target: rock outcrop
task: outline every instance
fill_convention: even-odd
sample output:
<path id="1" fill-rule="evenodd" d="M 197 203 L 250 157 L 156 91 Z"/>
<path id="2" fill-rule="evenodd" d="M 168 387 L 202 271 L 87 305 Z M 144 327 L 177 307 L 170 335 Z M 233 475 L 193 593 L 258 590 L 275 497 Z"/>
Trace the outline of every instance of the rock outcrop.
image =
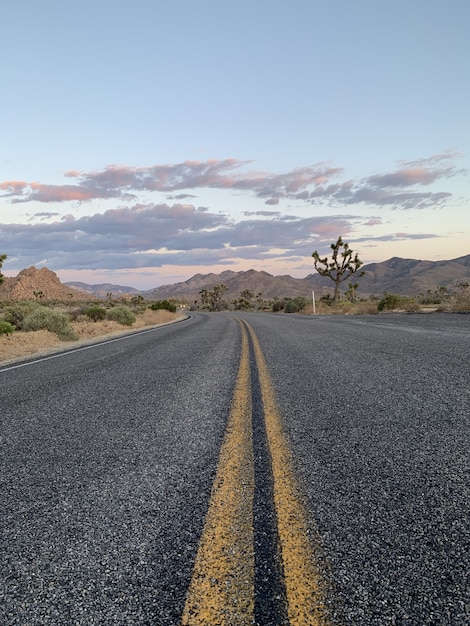
<path id="1" fill-rule="evenodd" d="M 0 301 L 17 300 L 29 300 L 69 302 L 87 300 L 91 296 L 72 288 L 64 285 L 54 272 L 45 267 L 38 269 L 33 266 L 23 270 L 15 277 L 4 277 L 3 281 L 0 285 Z"/>

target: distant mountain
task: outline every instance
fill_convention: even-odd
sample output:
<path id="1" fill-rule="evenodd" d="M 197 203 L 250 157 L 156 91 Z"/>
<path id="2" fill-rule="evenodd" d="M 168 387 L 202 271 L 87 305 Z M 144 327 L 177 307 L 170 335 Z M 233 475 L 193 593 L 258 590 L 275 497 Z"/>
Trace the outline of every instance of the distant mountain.
<path id="1" fill-rule="evenodd" d="M 65 285 L 81 291 L 93 297 L 101 298 L 105 298 L 108 293 L 112 293 L 113 297 L 118 297 L 124 295 L 136 295 L 142 293 L 139 291 L 131 287 L 117 285 L 106 283 L 90 285 L 82 282 L 66 282 Z"/>
<path id="2" fill-rule="evenodd" d="M 294 297 L 300 295 L 311 296 L 311 287 L 305 279 L 299 279 L 288 276 L 275 276 L 263 271 L 250 270 L 241 272 L 236 272 L 228 270 L 218 274 L 198 274 L 186 281 L 170 285 L 161 286 L 143 293 L 145 298 L 156 299 L 172 298 L 185 299 L 191 302 L 199 298 L 199 292 L 203 289 L 211 290 L 216 284 L 222 283 L 228 288 L 224 298 L 232 299 L 238 298 L 243 290 L 248 289 L 256 295 L 261 292 L 263 298 L 270 299 L 286 297 Z"/>
<path id="3" fill-rule="evenodd" d="M 389 293 L 395 293 L 403 295 L 418 295 L 429 290 L 433 291 L 439 287 L 445 287 L 455 291 L 460 283 L 470 282 L 470 254 L 456 259 L 435 262 L 394 257 L 384 262 L 371 264 L 364 266 L 366 273 L 362 278 L 358 279 L 359 285 L 358 291 L 365 294 L 376 293 L 380 296 L 385 291 Z"/>
<path id="4" fill-rule="evenodd" d="M 453 260 L 432 262 L 394 257 L 386 261 L 362 266 L 366 274 L 360 278 L 354 275 L 343 283 L 343 288 L 347 290 L 348 282 L 359 282 L 358 294 L 364 296 L 374 293 L 381 295 L 385 292 L 407 295 L 418 295 L 425 292 L 429 289 L 433 291 L 441 286 L 455 290 L 460 283 L 470 282 L 470 254 Z M 316 293 L 316 298 L 333 290 L 333 281 L 316 273 L 312 273 L 302 279 L 294 278 L 290 276 L 275 276 L 263 271 L 250 270 L 242 272 L 229 271 L 218 274 L 198 274 L 183 282 L 158 287 L 142 293 L 145 298 L 154 299 L 174 298 L 192 301 L 199 298 L 199 293 L 203 288 L 211 290 L 217 283 L 223 283 L 227 288 L 226 297 L 230 299 L 237 298 L 244 289 L 250 289 L 254 294 L 261 293 L 263 298 L 270 299 L 277 297 L 294 297 L 300 295 L 310 297 L 313 289 Z"/>

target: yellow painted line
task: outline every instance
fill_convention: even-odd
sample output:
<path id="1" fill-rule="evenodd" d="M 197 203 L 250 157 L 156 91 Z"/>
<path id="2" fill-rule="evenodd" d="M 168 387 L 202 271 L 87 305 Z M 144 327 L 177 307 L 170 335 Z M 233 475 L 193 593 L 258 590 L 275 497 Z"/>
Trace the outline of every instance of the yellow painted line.
<path id="1" fill-rule="evenodd" d="M 254 624 L 254 564 L 253 519 L 254 468 L 252 438 L 250 365 L 247 332 L 242 327 L 242 347 L 240 365 L 229 419 L 219 458 L 219 462 L 207 514 L 181 622 L 183 626 L 235 625 L 241 626 Z"/>
<path id="2" fill-rule="evenodd" d="M 282 422 L 269 372 L 258 339 L 249 324 L 243 322 L 249 330 L 253 343 L 260 383 L 268 442 L 271 456 L 274 485 L 274 498 L 287 598 L 289 623 L 293 626 L 326 626 L 330 623 L 326 615 L 324 599 L 325 585 L 314 561 L 315 547 L 309 537 L 309 527 L 307 514 L 299 496 L 299 491 L 294 473 L 292 455 L 282 426 Z"/>

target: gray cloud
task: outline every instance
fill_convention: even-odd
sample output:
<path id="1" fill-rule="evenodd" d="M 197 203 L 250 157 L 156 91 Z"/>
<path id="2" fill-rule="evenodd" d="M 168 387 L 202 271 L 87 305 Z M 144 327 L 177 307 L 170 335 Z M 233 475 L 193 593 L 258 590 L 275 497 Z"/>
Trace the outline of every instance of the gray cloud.
<path id="1" fill-rule="evenodd" d="M 174 195 L 169 195 L 165 198 L 168 200 L 184 200 L 196 198 L 197 196 L 193 194 L 178 194 Z"/>
<path id="2" fill-rule="evenodd" d="M 47 258 L 49 267 L 60 269 L 100 269 L 133 268 L 163 265 L 187 265 L 190 259 L 200 264 L 226 262 L 234 258 L 266 258 L 288 254 L 299 255 L 301 249 L 314 247 L 318 241 L 351 231 L 354 218 L 350 216 L 319 216 L 304 218 L 289 215 L 248 217 L 239 221 L 233 221 L 224 215 L 191 205 L 176 204 L 140 205 L 110 210 L 104 213 L 76 218 L 71 215 L 50 223 L 7 224 L 0 226 L 0 237 L 9 242 L 7 254 L 16 259 L 9 269 L 20 269 L 36 262 L 38 258 Z"/>
<path id="3" fill-rule="evenodd" d="M 375 242 L 393 242 L 411 240 L 415 240 L 432 239 L 440 237 L 436 234 L 428 233 L 392 233 L 390 234 L 373 237 L 368 236 L 366 237 L 355 238 L 349 239 L 349 243 L 358 243 L 367 242 L 372 244 Z"/>
<path id="4" fill-rule="evenodd" d="M 281 215 L 279 211 L 275 211 L 266 210 L 262 211 L 245 211 L 243 214 L 246 216 L 261 216 L 266 217 L 277 216 Z"/>
<path id="5" fill-rule="evenodd" d="M 29 221 L 33 221 L 38 219 L 43 221 L 55 217 L 59 216 L 60 214 L 56 212 L 36 212 L 36 213 L 32 215 L 29 219 Z"/>

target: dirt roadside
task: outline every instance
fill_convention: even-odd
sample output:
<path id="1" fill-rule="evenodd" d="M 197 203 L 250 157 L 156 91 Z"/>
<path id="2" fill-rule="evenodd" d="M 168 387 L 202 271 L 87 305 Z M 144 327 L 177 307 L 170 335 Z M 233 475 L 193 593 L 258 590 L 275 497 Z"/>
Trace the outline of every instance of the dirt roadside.
<path id="1" fill-rule="evenodd" d="M 9 336 L 0 335 L 0 366 L 13 364 L 31 356 L 43 356 L 55 353 L 67 348 L 72 348 L 100 341 L 105 338 L 109 338 L 127 334 L 147 328 L 176 322 L 185 318 L 187 314 L 181 313 L 171 313 L 165 310 L 158 311 L 146 310 L 143 314 L 138 316 L 136 322 L 129 328 L 112 321 L 101 321 L 95 322 L 89 321 L 72 322 L 72 327 L 80 338 L 75 341 L 62 341 L 52 332 L 45 330 L 30 332 L 16 332 Z"/>

